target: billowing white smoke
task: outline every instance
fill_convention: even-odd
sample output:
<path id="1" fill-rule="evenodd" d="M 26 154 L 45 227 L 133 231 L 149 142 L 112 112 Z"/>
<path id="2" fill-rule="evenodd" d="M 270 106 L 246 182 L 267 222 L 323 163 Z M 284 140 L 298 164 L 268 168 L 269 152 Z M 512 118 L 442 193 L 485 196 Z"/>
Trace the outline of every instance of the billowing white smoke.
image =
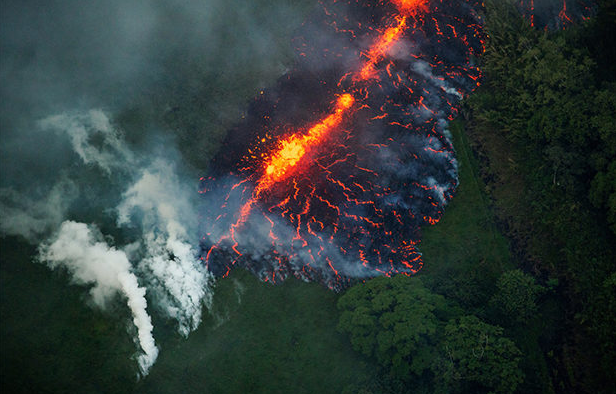
<path id="1" fill-rule="evenodd" d="M 139 286 L 136 276 L 131 271 L 131 265 L 125 253 L 107 245 L 104 241 L 101 233 L 93 226 L 66 220 L 61 226 L 58 233 L 40 247 L 40 259 L 46 262 L 51 268 L 66 267 L 71 274 L 75 283 L 82 284 L 92 284 L 90 291 L 94 303 L 103 309 L 109 300 L 119 293 L 127 298 L 127 303 L 133 315 L 133 322 L 137 329 L 138 342 L 143 352 L 138 358 L 141 373 L 145 375 L 156 360 L 158 352 L 152 333 L 153 328 L 150 317 L 146 309 L 147 305 L 145 289 Z"/>
<path id="2" fill-rule="evenodd" d="M 126 297 L 137 331 L 137 340 L 143 352 L 138 358 L 141 374 L 146 375 L 159 354 L 152 333 L 151 318 L 147 311 L 146 292 L 149 298 L 156 301 L 153 305 L 167 317 L 177 321 L 179 334 L 186 336 L 200 324 L 203 306 L 210 307 L 213 277 L 199 259 L 193 245 L 197 244 L 197 191 L 189 184 L 194 180 L 183 181 L 171 159 L 163 158 L 161 153 L 153 159 L 143 160 L 124 143 L 120 133 L 102 110 L 92 110 L 85 113 L 61 114 L 46 118 L 38 123 L 43 131 L 52 131 L 61 137 L 68 137 L 71 147 L 84 164 L 99 168 L 103 176 L 93 182 L 108 183 L 129 180 L 118 206 L 106 211 L 116 216 L 117 227 L 135 228 L 137 240 L 122 246 L 109 246 L 96 226 L 66 220 L 72 202 L 79 197 L 79 186 L 62 175 L 45 197 L 37 200 L 12 189 L 0 189 L 0 207 L 2 211 L 1 233 L 22 235 L 31 242 L 36 242 L 53 231 L 54 235 L 41 245 L 39 259 L 53 268 L 66 267 L 76 283 L 92 285 L 90 292 L 96 305 L 102 307 L 119 294 Z M 164 153 L 169 158 L 174 153 Z"/>
<path id="3" fill-rule="evenodd" d="M 124 194 L 124 198 L 118 209 L 118 225 L 131 225 L 135 216 L 140 217 L 143 235 L 142 242 L 144 257 L 139 264 L 140 271 L 144 274 L 161 301 L 159 305 L 171 317 L 179 322 L 179 332 L 186 336 L 200 324 L 202 302 L 209 306 L 211 302 L 211 293 L 206 291 L 211 283 L 212 277 L 197 257 L 197 252 L 191 245 L 187 228 L 195 228 L 196 224 L 195 205 L 186 197 L 195 192 L 179 181 L 171 165 L 158 159 L 149 167 L 143 170 L 139 179 Z"/>

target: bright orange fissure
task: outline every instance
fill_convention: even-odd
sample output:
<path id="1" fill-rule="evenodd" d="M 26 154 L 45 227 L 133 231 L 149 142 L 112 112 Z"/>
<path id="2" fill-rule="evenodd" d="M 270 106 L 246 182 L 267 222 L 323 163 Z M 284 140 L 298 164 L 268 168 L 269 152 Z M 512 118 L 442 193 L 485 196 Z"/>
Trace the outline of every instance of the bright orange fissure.
<path id="1" fill-rule="evenodd" d="M 339 125 L 345 113 L 354 103 L 356 99 L 350 94 L 346 93 L 338 97 L 334 111 L 319 123 L 314 126 L 305 134 L 296 133 L 279 143 L 278 150 L 273 153 L 266 161 L 265 166 L 265 173 L 261 178 L 255 192 L 256 197 L 275 183 L 281 181 L 305 154 L 310 147 L 319 144 L 328 133 L 334 128 Z"/>
<path id="2" fill-rule="evenodd" d="M 425 11 L 427 7 L 428 0 L 391 0 L 396 6 L 402 15 L 413 15 L 420 11 Z"/>
<path id="3" fill-rule="evenodd" d="M 398 23 L 396 26 L 386 29 L 376 42 L 371 46 L 369 51 L 365 55 L 369 59 L 355 76 L 354 79 L 364 81 L 373 78 L 376 73 L 376 68 L 375 70 L 376 63 L 384 57 L 398 39 L 406 27 L 406 19 L 405 15 L 400 17 L 396 18 Z"/>
<path id="4" fill-rule="evenodd" d="M 254 205 L 262 193 L 270 189 L 273 185 L 286 179 L 298 163 L 305 155 L 310 148 L 321 143 L 326 136 L 341 123 L 345 115 L 353 106 L 356 100 L 352 93 L 344 93 L 337 98 L 333 112 L 311 128 L 305 133 L 296 133 L 279 142 L 275 151 L 270 154 L 265 161 L 263 167 L 264 173 L 259 179 L 250 199 L 241 207 L 238 221 L 232 226 L 233 230 L 246 221 Z M 396 17 L 396 25 L 386 29 L 378 38 L 365 54 L 367 61 L 353 76 L 353 81 L 366 81 L 376 77 L 376 64 L 385 57 L 406 29 L 407 16 L 414 15 L 418 12 L 427 9 L 427 0 L 392 0 L 401 14 Z"/>

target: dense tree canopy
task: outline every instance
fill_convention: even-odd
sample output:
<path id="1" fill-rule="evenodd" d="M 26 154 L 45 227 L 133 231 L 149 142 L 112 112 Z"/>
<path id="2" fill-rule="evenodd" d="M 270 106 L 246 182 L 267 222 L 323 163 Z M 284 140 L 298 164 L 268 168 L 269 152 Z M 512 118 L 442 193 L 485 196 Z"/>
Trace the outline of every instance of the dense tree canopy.
<path id="1" fill-rule="evenodd" d="M 559 387 L 578 392 L 614 392 L 614 358 L 613 321 L 606 309 L 614 298 L 613 274 L 616 257 L 616 119 L 616 53 L 614 49 L 616 0 L 599 0 L 597 17 L 562 31 L 541 31 L 533 28 L 516 13 L 509 2 L 487 1 L 486 30 L 490 37 L 481 63 L 485 74 L 484 84 L 467 100 L 469 127 L 479 137 L 495 162 L 503 155 L 511 161 L 490 172 L 518 186 L 499 193 L 498 207 L 514 242 L 522 247 L 523 267 L 541 277 L 558 279 L 559 284 L 553 297 L 562 312 L 551 314 L 557 323 L 550 330 L 567 330 L 546 346 L 547 354 L 561 353 L 555 357 L 556 368 L 571 372 L 554 374 Z M 507 316 L 508 307 L 516 307 L 516 303 L 506 302 L 506 293 L 514 294 L 513 288 L 506 292 L 494 296 L 493 305 Z M 501 145 L 485 143 L 485 136 L 493 136 Z M 507 322 L 512 329 L 519 328 L 520 323 Z"/>
<path id="2" fill-rule="evenodd" d="M 497 291 L 490 301 L 491 305 L 497 312 L 502 322 L 507 323 L 524 323 L 530 319 L 537 311 L 537 307 L 536 298 L 541 292 L 543 288 L 537 284 L 534 278 L 518 269 L 503 273 L 497 283 Z"/>
<path id="3" fill-rule="evenodd" d="M 433 293 L 423 285 L 421 278 L 399 275 L 393 278 L 380 277 L 350 288 L 340 299 L 338 305 L 342 312 L 338 328 L 348 334 L 354 348 L 369 356 L 374 356 L 390 375 L 399 381 L 418 386 L 429 387 L 436 392 L 490 392 L 507 393 L 514 392 L 522 377 L 519 367 L 520 352 L 511 340 L 503 336 L 503 329 L 486 323 L 472 315 L 457 317 L 463 312 L 457 307 L 449 305 L 443 296 Z"/>
<path id="4" fill-rule="evenodd" d="M 568 392 L 615 392 L 616 344 L 613 333 L 616 299 L 616 248 L 616 99 L 615 0 L 599 0 L 598 16 L 561 31 L 536 30 L 517 13 L 512 1 L 486 0 L 485 31 L 490 35 L 480 62 L 485 76 L 482 86 L 465 101 L 466 129 L 480 159 L 486 187 L 503 230 L 511 241 L 511 251 L 521 269 L 504 272 L 497 281 L 485 281 L 488 272 L 453 274 L 447 278 L 427 278 L 432 290 L 425 289 L 420 278 L 380 278 L 352 288 L 338 301 L 342 314 L 338 329 L 349 334 L 353 347 L 377 359 L 393 376 L 413 382 L 413 391 L 422 380 L 432 382 L 420 389 L 427 392 Z M 538 283 L 543 283 L 552 290 L 547 293 Z"/>
<path id="5" fill-rule="evenodd" d="M 477 119 L 488 122 L 543 156 L 544 166 L 540 169 L 549 180 L 545 187 L 554 186 L 569 194 L 589 196 L 595 205 L 605 211 L 612 229 L 616 234 L 616 189 L 614 161 L 616 157 L 616 83 L 596 78 L 605 67 L 598 65 L 583 37 L 593 35 L 593 28 L 582 31 L 574 29 L 557 33 L 539 32 L 530 27 L 507 3 L 493 2 L 488 9 L 487 28 L 491 36 L 482 62 L 489 88 L 471 97 L 469 102 Z"/>
<path id="6" fill-rule="evenodd" d="M 440 345 L 441 358 L 434 368 L 438 384 L 436 392 L 467 392 L 480 393 L 484 392 L 503 393 L 513 393 L 522 381 L 523 377 L 518 367 L 521 353 L 510 339 L 503 337 L 503 329 L 486 323 L 474 316 L 464 316 L 448 323 L 444 331 L 444 338 Z"/>
<path id="7" fill-rule="evenodd" d="M 430 358 L 437 341 L 439 331 L 450 314 L 444 297 L 430 292 L 423 284 L 419 278 L 399 275 L 393 278 L 380 277 L 354 287 L 340 298 L 338 306 L 342 311 L 339 326 L 340 330 L 349 334 L 353 347 L 367 355 L 375 356 L 381 364 L 390 369 L 392 374 L 403 378 L 411 374 L 420 375 L 430 367 Z"/>

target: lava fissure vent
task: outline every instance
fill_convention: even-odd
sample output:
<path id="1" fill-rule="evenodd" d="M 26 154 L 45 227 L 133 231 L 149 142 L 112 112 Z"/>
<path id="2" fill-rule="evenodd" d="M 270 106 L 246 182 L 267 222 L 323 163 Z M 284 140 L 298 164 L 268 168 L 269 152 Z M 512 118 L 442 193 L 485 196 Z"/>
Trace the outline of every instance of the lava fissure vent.
<path id="1" fill-rule="evenodd" d="M 278 282 L 292 275 L 302 279 L 318 281 L 335 290 L 348 286 L 352 280 L 399 273 L 413 274 L 423 266 L 418 247 L 421 226 L 438 222 L 457 185 L 457 164 L 447 128 L 448 123 L 456 114 L 458 101 L 478 86 L 481 75 L 473 60 L 485 49 L 481 18 L 478 13 L 482 2 L 471 0 L 412 0 L 349 2 L 333 1 L 321 2 L 319 8 L 303 26 L 293 42 L 298 52 L 294 68 L 252 101 L 244 119 L 231 130 L 220 154 L 213 162 L 211 176 L 202 179 L 202 195 L 209 209 L 202 212 L 202 260 L 216 276 L 226 276 L 235 265 L 245 267 L 264 281 Z"/>

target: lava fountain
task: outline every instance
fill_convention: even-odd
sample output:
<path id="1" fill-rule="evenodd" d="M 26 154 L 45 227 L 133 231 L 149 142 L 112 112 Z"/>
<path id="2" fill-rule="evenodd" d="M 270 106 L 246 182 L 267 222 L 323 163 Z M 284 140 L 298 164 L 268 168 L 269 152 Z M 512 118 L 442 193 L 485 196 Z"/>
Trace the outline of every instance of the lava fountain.
<path id="1" fill-rule="evenodd" d="M 302 279 L 319 281 L 333 289 L 342 289 L 353 280 L 397 273 L 413 274 L 423 266 L 417 246 L 422 225 L 437 223 L 457 184 L 457 166 L 446 123 L 455 116 L 458 101 L 479 85 L 480 72 L 473 60 L 484 50 L 481 18 L 477 12 L 481 3 L 473 0 L 452 0 L 332 1 L 320 3 L 319 10 L 306 22 L 293 42 L 297 51 L 296 66 L 251 104 L 243 121 L 230 130 L 221 153 L 212 163 L 212 175 L 202 181 L 202 194 L 210 210 L 202 214 L 202 260 L 218 276 L 226 276 L 235 265 L 245 267 L 266 281 L 276 282 L 292 275 Z"/>

